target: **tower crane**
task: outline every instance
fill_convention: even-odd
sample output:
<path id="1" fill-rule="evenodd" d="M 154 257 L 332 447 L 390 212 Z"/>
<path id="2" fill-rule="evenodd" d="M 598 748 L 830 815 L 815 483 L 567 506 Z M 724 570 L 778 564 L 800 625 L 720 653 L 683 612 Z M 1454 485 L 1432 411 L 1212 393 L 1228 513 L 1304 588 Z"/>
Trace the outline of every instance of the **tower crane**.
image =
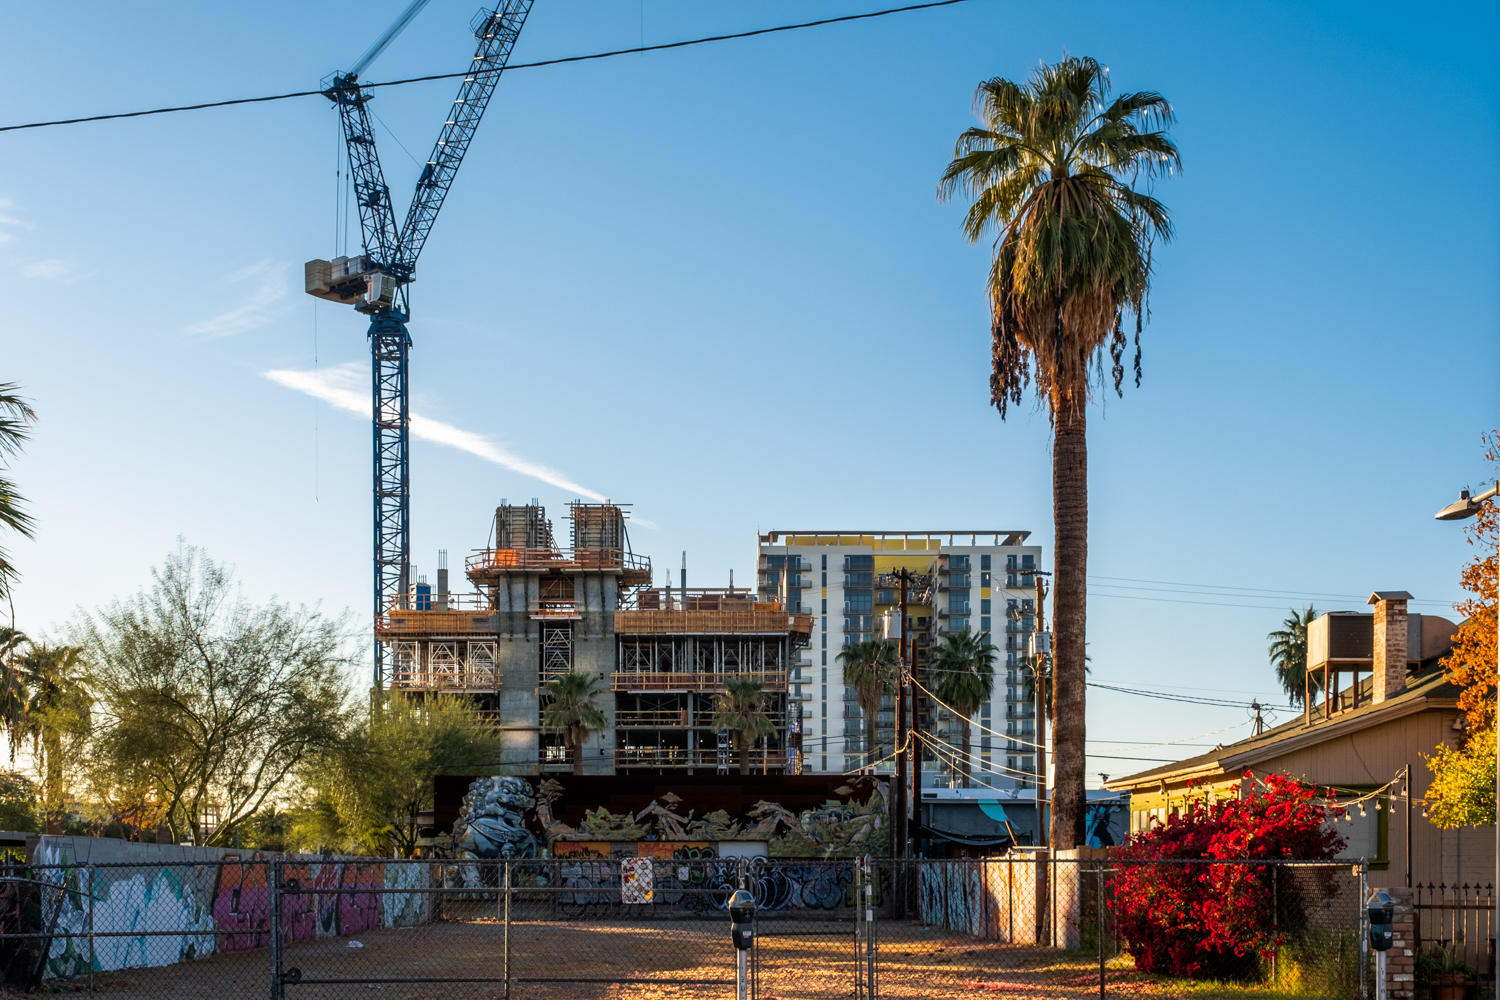
<path id="1" fill-rule="evenodd" d="M 410 347 L 408 285 L 413 279 L 418 258 L 535 0 L 501 0 L 493 10 L 481 9 L 469 24 L 479 45 L 418 181 L 403 224 L 397 229 L 394 206 L 381 169 L 368 104 L 374 94 L 357 77 L 428 1 L 416 0 L 350 71 L 335 74 L 324 81 L 324 93 L 338 109 L 361 227 L 363 254 L 308 262 L 304 269 L 307 294 L 348 305 L 370 317 L 368 336 L 371 350 L 374 516 L 374 614 L 377 621 L 395 597 L 409 592 L 410 557 L 408 359 Z M 378 640 L 375 644 L 374 682 L 377 689 L 384 688 L 385 654 Z"/>

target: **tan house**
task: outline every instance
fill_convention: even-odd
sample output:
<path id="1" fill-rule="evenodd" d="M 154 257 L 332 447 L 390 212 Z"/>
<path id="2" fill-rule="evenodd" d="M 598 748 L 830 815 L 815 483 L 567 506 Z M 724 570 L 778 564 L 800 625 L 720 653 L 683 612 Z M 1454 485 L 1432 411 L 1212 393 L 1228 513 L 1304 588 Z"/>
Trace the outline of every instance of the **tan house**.
<path id="1" fill-rule="evenodd" d="M 1318 617 L 1309 627 L 1308 672 L 1325 679 L 1324 696 L 1309 700 L 1304 714 L 1296 720 L 1199 756 L 1106 782 L 1108 789 L 1130 792 L 1132 832 L 1163 822 L 1195 798 L 1238 796 L 1247 783 L 1243 776 L 1282 773 L 1335 790 L 1340 801 L 1378 792 L 1338 823 L 1349 844 L 1342 857 L 1368 857 L 1372 871 L 1386 871 L 1388 883 L 1490 884 L 1495 878 L 1495 831 L 1493 827 L 1440 830 L 1425 819 L 1421 803 L 1432 778 L 1424 760 L 1440 745 L 1455 747 L 1463 740 L 1465 718 L 1457 708 L 1458 688 L 1446 680 L 1438 659 L 1449 650 L 1456 625 L 1438 616 L 1408 615 L 1406 591 L 1373 593 L 1374 614 L 1339 612 Z M 1404 774 L 1409 767 L 1412 802 L 1406 802 Z"/>

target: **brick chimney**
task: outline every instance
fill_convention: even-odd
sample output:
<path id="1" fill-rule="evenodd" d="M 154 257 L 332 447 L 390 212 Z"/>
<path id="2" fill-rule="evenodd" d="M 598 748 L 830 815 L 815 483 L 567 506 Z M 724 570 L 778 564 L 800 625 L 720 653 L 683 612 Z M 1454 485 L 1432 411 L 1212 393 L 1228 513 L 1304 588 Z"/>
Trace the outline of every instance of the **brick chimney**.
<path id="1" fill-rule="evenodd" d="M 1367 603 L 1375 606 L 1373 628 L 1373 682 L 1372 701 L 1379 704 L 1402 693 L 1406 686 L 1408 630 L 1407 603 L 1413 596 L 1404 591 L 1373 592 Z"/>

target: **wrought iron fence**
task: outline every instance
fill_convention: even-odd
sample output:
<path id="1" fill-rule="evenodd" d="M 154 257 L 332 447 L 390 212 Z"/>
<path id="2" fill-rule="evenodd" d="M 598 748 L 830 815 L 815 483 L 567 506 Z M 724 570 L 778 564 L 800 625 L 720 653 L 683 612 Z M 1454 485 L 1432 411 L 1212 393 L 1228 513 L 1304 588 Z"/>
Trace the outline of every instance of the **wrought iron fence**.
<path id="1" fill-rule="evenodd" d="M 1492 885 L 1418 884 L 1414 887 L 1415 935 L 1419 953 L 1429 957 L 1439 949 L 1450 953 L 1454 964 L 1471 966 L 1481 984 L 1494 984 L 1496 965 L 1494 950 L 1495 891 Z"/>
<path id="2" fill-rule="evenodd" d="M 751 890 L 757 903 L 749 992 L 763 999 L 963 995 L 992 991 L 1062 997 L 1170 991 L 1175 978 L 1251 980 L 1304 996 L 1352 998 L 1364 990 L 1363 882 L 1347 864 L 1053 860 L 1028 856 L 959 860 L 718 858 L 705 848 L 663 842 L 650 846 L 660 857 L 577 855 L 538 860 L 259 859 L 202 863 L 16 866 L 0 869 L 0 975 L 6 988 L 75 990 L 163 997 L 257 995 L 289 1000 L 358 996 L 462 998 L 735 996 L 735 961 L 725 906 L 737 886 Z M 1460 893 L 1459 908 L 1443 908 L 1448 895 L 1428 889 L 1421 909 L 1425 939 L 1441 914 L 1476 942 L 1490 925 L 1475 922 L 1493 897 Z M 1194 896 L 1222 909 L 1240 949 L 1213 942 L 1206 916 L 1139 904 Z"/>

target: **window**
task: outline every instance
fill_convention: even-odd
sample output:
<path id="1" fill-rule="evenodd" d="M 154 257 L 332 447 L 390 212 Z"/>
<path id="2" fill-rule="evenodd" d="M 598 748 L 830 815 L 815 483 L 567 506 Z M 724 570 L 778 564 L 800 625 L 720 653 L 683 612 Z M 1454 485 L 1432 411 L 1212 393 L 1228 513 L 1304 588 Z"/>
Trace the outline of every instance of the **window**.
<path id="1" fill-rule="evenodd" d="M 821 670 L 821 682 L 826 685 L 827 679 L 827 671 L 826 666 Z M 826 687 L 824 697 L 826 698 Z"/>
<path id="2" fill-rule="evenodd" d="M 1006 580 L 1006 586 L 1009 588 L 1015 588 L 1017 585 L 1017 577 L 1015 573 L 1007 573 Z"/>
<path id="3" fill-rule="evenodd" d="M 821 633 L 821 648 L 826 651 L 827 648 L 827 634 L 826 630 Z"/>
<path id="4" fill-rule="evenodd" d="M 872 596 L 870 590 L 845 590 L 844 613 L 869 612 L 873 610 Z"/>
<path id="5" fill-rule="evenodd" d="M 821 569 L 826 571 L 828 563 L 828 558 L 826 554 L 821 555 Z M 825 577 L 825 585 L 826 583 L 826 575 Z"/>
<path id="6" fill-rule="evenodd" d="M 1021 560 L 1021 564 L 1023 572 L 1035 568 L 1034 557 L 1035 556 L 1028 554 L 1022 556 Z"/>
<path id="7" fill-rule="evenodd" d="M 846 615 L 844 619 L 844 628 L 845 632 L 852 632 L 869 631 L 873 629 L 873 615 Z"/>
<path id="8" fill-rule="evenodd" d="M 1009 572 L 1017 570 L 1017 558 L 1015 554 L 1007 555 L 1006 564 L 1006 570 Z"/>
<path id="9" fill-rule="evenodd" d="M 990 554 L 981 554 L 981 570 L 991 570 L 991 560 L 992 558 Z"/>
<path id="10" fill-rule="evenodd" d="M 950 587 L 962 587 L 966 588 L 971 586 L 971 574 L 967 572 L 953 572 L 950 576 Z"/>
<path id="11" fill-rule="evenodd" d="M 985 644 L 989 646 L 989 634 L 992 630 L 991 617 L 987 616 L 981 616 L 980 621 L 980 631 L 985 634 Z"/>
<path id="12" fill-rule="evenodd" d="M 872 586 L 873 576 L 872 572 L 856 572 L 844 574 L 843 587 L 868 588 Z"/>
<path id="13" fill-rule="evenodd" d="M 827 632 L 828 624 L 826 610 L 826 599 L 824 603 L 823 613 L 821 617 L 821 629 L 823 632 Z"/>
<path id="14" fill-rule="evenodd" d="M 987 598 L 981 598 L 981 606 L 980 613 L 986 615 L 991 614 L 991 599 Z"/>
<path id="15" fill-rule="evenodd" d="M 1021 601 L 1020 607 L 1025 614 L 1032 614 L 1034 610 L 1034 601 L 1031 599 L 1025 599 Z M 1014 600 L 1007 603 L 1014 605 Z"/>
<path id="16" fill-rule="evenodd" d="M 826 571 L 821 573 L 821 587 L 826 588 L 828 584 L 827 579 L 827 575 Z"/>
<path id="17" fill-rule="evenodd" d="M 889 589 L 882 589 L 877 591 L 876 603 L 882 605 L 892 605 L 897 604 L 894 591 Z"/>
<path id="18" fill-rule="evenodd" d="M 969 630 L 970 626 L 970 619 L 967 617 L 950 617 L 950 632 L 963 632 Z"/>
<path id="19" fill-rule="evenodd" d="M 873 555 L 845 555 L 843 568 L 845 572 L 873 572 Z"/>
<path id="20" fill-rule="evenodd" d="M 970 556 L 966 554 L 955 554 L 950 557 L 950 568 L 954 570 L 969 570 L 971 565 L 970 560 Z"/>
<path id="21" fill-rule="evenodd" d="M 981 579 L 979 584 L 983 587 L 990 587 L 992 584 L 991 577 L 991 573 L 986 571 L 980 573 Z"/>
<path id="22" fill-rule="evenodd" d="M 821 659 L 822 665 L 826 667 L 827 661 L 827 652 L 825 647 L 821 654 Z M 825 644 L 826 647 L 826 641 Z"/>
<path id="23" fill-rule="evenodd" d="M 951 614 L 968 614 L 970 610 L 970 590 L 966 589 L 951 589 L 949 597 L 949 610 Z"/>
<path id="24" fill-rule="evenodd" d="M 821 614 L 826 616 L 827 612 L 827 599 L 823 598 L 821 601 Z M 825 626 L 826 629 L 826 623 Z"/>

